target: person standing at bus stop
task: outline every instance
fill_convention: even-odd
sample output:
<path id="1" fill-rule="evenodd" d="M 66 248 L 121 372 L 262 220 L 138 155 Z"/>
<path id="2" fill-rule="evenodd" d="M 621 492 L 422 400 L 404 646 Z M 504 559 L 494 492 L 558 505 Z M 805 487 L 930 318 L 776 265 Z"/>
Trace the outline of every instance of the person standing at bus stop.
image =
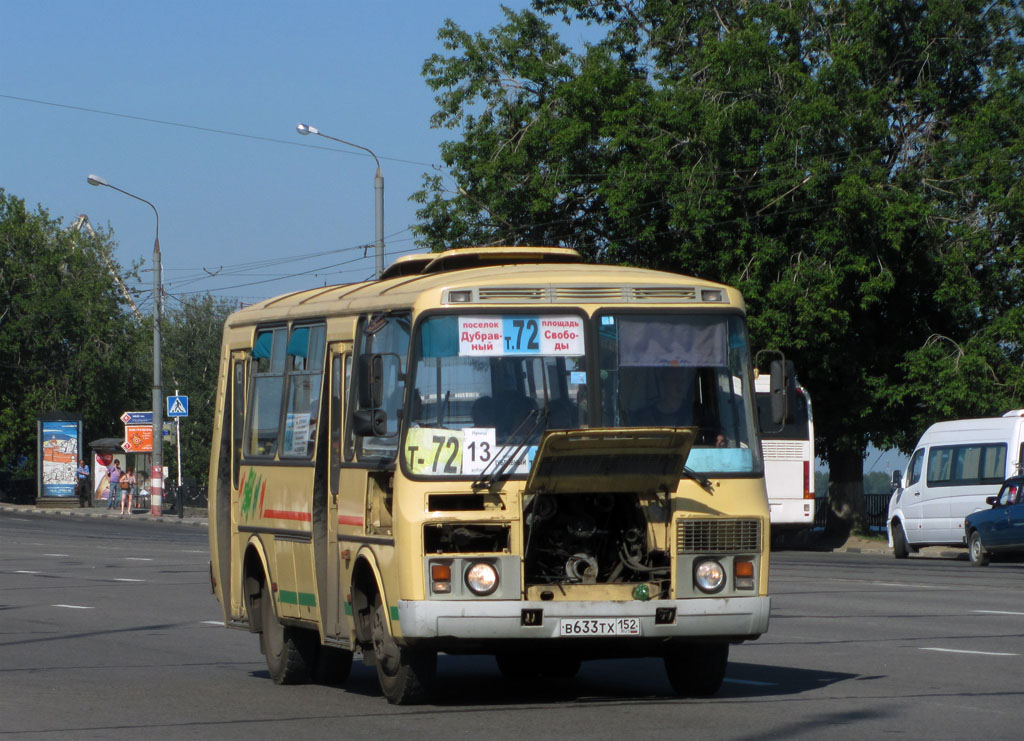
<path id="1" fill-rule="evenodd" d="M 111 464 L 107 467 L 108 479 L 108 494 L 107 509 L 112 509 L 116 502 L 120 494 L 120 481 L 122 473 L 118 459 L 114 459 Z"/>
<path id="2" fill-rule="evenodd" d="M 128 468 L 125 474 L 120 478 L 121 512 L 121 516 L 124 517 L 126 513 L 130 516 L 132 513 L 132 501 L 134 486 L 136 482 L 135 476 L 132 469 Z"/>
<path id="3" fill-rule="evenodd" d="M 83 459 L 79 458 L 76 470 L 76 483 L 77 493 L 80 503 L 80 507 L 85 507 L 88 502 L 88 507 L 92 507 L 92 502 L 90 494 L 90 478 L 91 472 L 89 464 Z"/>

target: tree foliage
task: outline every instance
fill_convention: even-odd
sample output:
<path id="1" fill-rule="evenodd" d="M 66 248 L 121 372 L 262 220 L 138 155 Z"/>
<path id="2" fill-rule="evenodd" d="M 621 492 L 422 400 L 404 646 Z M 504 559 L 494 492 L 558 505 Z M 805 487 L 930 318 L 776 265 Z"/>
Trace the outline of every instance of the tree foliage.
<path id="1" fill-rule="evenodd" d="M 112 260 L 110 235 L 90 237 L 66 230 L 41 207 L 35 213 L 27 210 L 23 201 L 0 189 L 0 470 L 31 476 L 35 473 L 36 419 L 40 414 L 58 410 L 82 413 L 87 440 L 119 434 L 119 414 L 147 397 L 149 385 L 136 351 L 141 339 L 141 326 L 124 310 L 123 299 L 107 265 L 120 269 Z"/>
<path id="2" fill-rule="evenodd" d="M 428 176 L 417 197 L 421 205 L 418 239 L 433 250 L 473 243 L 562 244 L 579 249 L 592 261 L 624 263 L 693 274 L 737 285 L 745 294 L 754 344 L 782 349 L 797 364 L 801 380 L 814 394 L 819 453 L 829 462 L 836 490 L 849 501 L 862 493 L 862 461 L 867 445 L 908 449 L 925 425 L 939 418 L 988 415 L 1024 405 L 1024 319 L 1021 235 L 1024 231 L 1024 17 L 1010 0 L 901 0 L 678 2 L 671 0 L 534 0 L 533 11 L 513 12 L 487 34 L 468 33 L 449 20 L 439 32 L 447 52 L 427 59 L 423 73 L 438 97 L 433 123 L 459 134 L 441 148 L 449 174 Z M 551 26 L 561 20 L 585 25 L 595 40 L 574 51 Z"/>
<path id="3" fill-rule="evenodd" d="M 233 302 L 215 298 L 207 294 L 186 296 L 173 302 L 175 305 L 164 313 L 163 335 L 163 388 L 168 395 L 176 390 L 189 397 L 189 416 L 180 421 L 182 475 L 204 485 L 207 481 L 213 425 L 220 348 L 224 321 L 235 306 Z M 177 456 L 174 447 L 164 447 L 165 465 Z"/>

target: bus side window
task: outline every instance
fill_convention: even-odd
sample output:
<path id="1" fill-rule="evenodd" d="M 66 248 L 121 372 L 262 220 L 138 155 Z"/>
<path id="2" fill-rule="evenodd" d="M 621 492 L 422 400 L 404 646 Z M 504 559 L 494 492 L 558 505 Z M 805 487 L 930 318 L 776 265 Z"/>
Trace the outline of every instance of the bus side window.
<path id="1" fill-rule="evenodd" d="M 350 460 L 350 451 L 343 428 L 345 392 L 348 387 L 351 364 L 351 357 L 347 353 L 343 355 L 335 355 L 332 359 L 330 371 L 330 425 L 329 429 L 330 449 L 329 457 L 330 463 L 330 484 L 332 494 L 337 494 L 339 490 L 341 461 L 343 456 Z M 343 366 L 346 372 L 343 377 Z M 343 440 L 345 443 L 343 451 Z"/>
<path id="2" fill-rule="evenodd" d="M 245 421 L 245 455 L 255 457 L 273 457 L 277 449 L 284 389 L 287 330 L 284 326 L 258 330 L 252 352 L 252 385 L 249 411 Z"/>
<path id="3" fill-rule="evenodd" d="M 232 463 L 232 487 L 237 488 L 239 480 L 240 462 L 244 436 L 245 380 L 245 365 L 240 359 L 232 362 L 231 414 L 232 436 L 232 449 L 231 453 Z"/>
<path id="4" fill-rule="evenodd" d="M 281 457 L 311 457 L 314 449 L 320 402 L 326 329 L 324 324 L 294 327 L 288 344 L 288 403 L 285 420 L 285 439 Z"/>

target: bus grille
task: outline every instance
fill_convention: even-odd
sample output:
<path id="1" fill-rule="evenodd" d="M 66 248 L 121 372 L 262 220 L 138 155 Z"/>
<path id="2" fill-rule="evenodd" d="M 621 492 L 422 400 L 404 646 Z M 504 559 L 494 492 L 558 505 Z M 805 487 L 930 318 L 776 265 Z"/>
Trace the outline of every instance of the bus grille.
<path id="1" fill-rule="evenodd" d="M 677 554 L 712 553 L 743 553 L 760 551 L 760 519 L 720 519 L 700 520 L 682 519 L 677 522 Z"/>

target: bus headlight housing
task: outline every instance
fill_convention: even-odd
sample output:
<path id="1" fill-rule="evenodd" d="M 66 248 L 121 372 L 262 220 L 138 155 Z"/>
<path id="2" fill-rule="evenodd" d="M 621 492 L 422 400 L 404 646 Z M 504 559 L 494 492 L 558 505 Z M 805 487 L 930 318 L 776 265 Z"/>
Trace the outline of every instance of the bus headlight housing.
<path id="1" fill-rule="evenodd" d="M 478 596 L 486 596 L 495 592 L 499 582 L 498 572 L 494 564 L 484 561 L 473 562 L 467 569 L 464 578 L 465 584 L 472 593 Z"/>
<path id="2" fill-rule="evenodd" d="M 724 588 L 726 580 L 726 574 L 725 570 L 720 562 L 714 559 L 709 558 L 697 561 L 694 565 L 694 582 L 698 589 L 706 593 L 710 594 L 719 592 Z"/>

